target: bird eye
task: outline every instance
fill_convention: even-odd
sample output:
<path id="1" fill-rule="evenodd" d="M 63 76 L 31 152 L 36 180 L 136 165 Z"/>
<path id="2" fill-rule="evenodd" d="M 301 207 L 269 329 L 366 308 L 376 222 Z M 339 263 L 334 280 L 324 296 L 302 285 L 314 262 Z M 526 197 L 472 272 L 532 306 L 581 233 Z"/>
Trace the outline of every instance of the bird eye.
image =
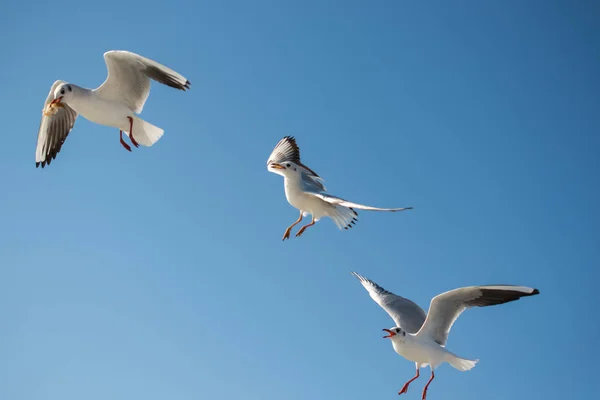
<path id="1" fill-rule="evenodd" d="M 61 91 L 62 96 L 63 95 L 65 94 L 65 90 L 63 88 Z"/>
<path id="2" fill-rule="evenodd" d="M 400 333 L 400 329 L 398 327 L 396 330 L 396 333 Z"/>
<path id="3" fill-rule="evenodd" d="M 288 164 L 286 164 L 286 167 L 289 168 L 291 166 L 288 162 Z"/>

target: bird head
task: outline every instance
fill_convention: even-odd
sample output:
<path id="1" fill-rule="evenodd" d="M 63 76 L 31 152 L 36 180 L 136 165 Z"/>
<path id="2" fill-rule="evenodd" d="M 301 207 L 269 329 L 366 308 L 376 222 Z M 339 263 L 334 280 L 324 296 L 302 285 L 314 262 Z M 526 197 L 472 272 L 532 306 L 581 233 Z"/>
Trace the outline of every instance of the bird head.
<path id="1" fill-rule="evenodd" d="M 383 338 L 389 338 L 393 340 L 397 339 L 401 339 L 405 337 L 407 332 L 399 327 L 394 327 L 390 329 L 382 329 L 389 334 L 387 336 L 383 336 Z"/>
<path id="2" fill-rule="evenodd" d="M 269 164 L 268 169 L 269 171 L 283 176 L 289 178 L 300 174 L 300 169 L 296 163 L 289 161 L 285 161 L 280 163 L 273 162 Z"/>
<path id="3" fill-rule="evenodd" d="M 51 102 L 52 105 L 57 105 L 61 103 L 68 103 L 72 97 L 75 89 L 74 85 L 67 83 L 63 83 L 56 88 L 54 92 L 54 98 Z"/>

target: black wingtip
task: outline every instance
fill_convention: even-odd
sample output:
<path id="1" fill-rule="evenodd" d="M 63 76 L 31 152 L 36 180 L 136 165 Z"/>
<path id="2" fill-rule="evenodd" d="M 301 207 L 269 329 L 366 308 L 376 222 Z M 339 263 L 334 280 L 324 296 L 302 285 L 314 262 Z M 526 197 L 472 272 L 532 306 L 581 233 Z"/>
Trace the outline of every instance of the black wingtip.
<path id="1" fill-rule="evenodd" d="M 540 291 L 538 289 L 534 289 L 532 293 L 530 294 L 532 295 L 536 295 L 540 294 Z"/>

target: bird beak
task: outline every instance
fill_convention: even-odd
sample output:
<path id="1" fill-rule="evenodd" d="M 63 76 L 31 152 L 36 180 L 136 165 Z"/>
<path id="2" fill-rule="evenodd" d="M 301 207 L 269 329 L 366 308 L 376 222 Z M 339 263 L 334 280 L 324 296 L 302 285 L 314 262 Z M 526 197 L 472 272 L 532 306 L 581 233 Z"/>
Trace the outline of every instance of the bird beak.
<path id="1" fill-rule="evenodd" d="M 271 168 L 278 169 L 285 169 L 285 167 L 279 164 L 275 163 L 271 163 L 270 166 Z"/>
<path id="2" fill-rule="evenodd" d="M 57 98 L 53 100 L 52 100 L 50 104 L 55 104 L 60 103 L 63 97 L 64 96 L 61 96 Z"/>
<path id="3" fill-rule="evenodd" d="M 384 331 L 389 333 L 389 335 L 387 336 L 383 336 L 383 338 L 390 338 L 396 335 L 397 334 L 392 331 L 388 329 L 381 329 Z"/>

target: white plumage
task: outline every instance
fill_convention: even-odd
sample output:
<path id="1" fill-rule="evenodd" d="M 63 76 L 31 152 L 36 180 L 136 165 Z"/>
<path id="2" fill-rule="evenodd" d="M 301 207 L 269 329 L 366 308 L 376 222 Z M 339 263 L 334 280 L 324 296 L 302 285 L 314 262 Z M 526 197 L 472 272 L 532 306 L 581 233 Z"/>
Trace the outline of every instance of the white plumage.
<path id="1" fill-rule="evenodd" d="M 483 307 L 496 305 L 514 301 L 524 297 L 539 294 L 539 290 L 530 287 L 510 285 L 490 285 L 465 287 L 456 289 L 437 295 L 432 299 L 428 313 L 412 301 L 396 295 L 384 289 L 372 281 L 356 273 L 352 272 L 369 293 L 372 299 L 378 304 L 392 317 L 396 326 L 389 329 L 382 329 L 389 334 L 384 338 L 390 338 L 395 351 L 408 360 L 415 362 L 416 370 L 416 375 L 404 385 L 398 394 L 406 393 L 410 383 L 419 377 L 419 368 L 429 366 L 431 370 L 431 376 L 422 393 L 422 399 L 425 400 L 428 387 L 435 375 L 434 371 L 441 363 L 446 362 L 459 371 L 466 371 L 472 369 L 479 360 L 473 360 L 460 357 L 445 348 L 448 336 L 453 324 L 463 311 L 472 307 Z"/>
<path id="2" fill-rule="evenodd" d="M 294 137 L 286 136 L 276 145 L 267 162 L 268 171 L 284 176 L 284 185 L 286 197 L 289 203 L 300 211 L 300 215 L 297 221 L 286 229 L 282 240 L 288 239 L 292 228 L 302 220 L 308 214 L 312 215 L 311 223 L 301 227 L 296 236 L 302 235 L 306 228 L 313 225 L 323 217 L 330 217 L 341 230 L 351 228 L 356 223 L 358 214 L 355 209 L 374 211 L 383 211 L 394 212 L 412 209 L 412 207 L 396 208 L 378 208 L 351 202 L 327 193 L 321 177 L 315 172 L 300 161 L 300 151 Z"/>
<path id="3" fill-rule="evenodd" d="M 71 131 L 78 115 L 98 124 L 119 128 L 121 136 L 120 143 L 131 152 L 130 146 L 123 141 L 123 131 L 127 134 L 134 145 L 151 146 L 162 137 L 164 131 L 134 115 L 141 112 L 149 95 L 151 85 L 150 80 L 154 80 L 165 85 L 184 91 L 190 87 L 190 82 L 182 75 L 152 60 L 127 51 L 109 51 L 104 54 L 108 75 L 104 83 L 96 89 L 92 90 L 58 80 L 52 86 L 44 104 L 36 148 L 36 167 L 49 165 L 60 151 L 64 142 Z"/>

